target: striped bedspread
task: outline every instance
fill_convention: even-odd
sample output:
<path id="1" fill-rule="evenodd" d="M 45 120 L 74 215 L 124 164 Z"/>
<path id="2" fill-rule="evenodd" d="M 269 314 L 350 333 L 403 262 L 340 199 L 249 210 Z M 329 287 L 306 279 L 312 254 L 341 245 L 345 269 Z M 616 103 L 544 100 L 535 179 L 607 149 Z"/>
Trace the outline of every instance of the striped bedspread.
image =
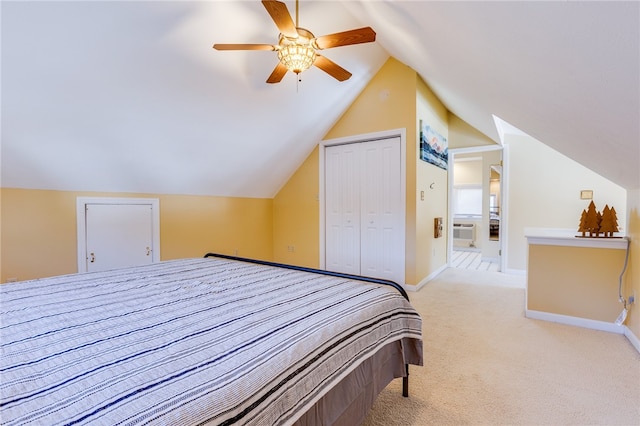
<path id="1" fill-rule="evenodd" d="M 386 286 L 309 273 L 214 258 L 167 261 L 151 265 L 105 272 L 71 275 L 0 285 L 0 423 L 8 425 L 94 424 L 99 425 L 160 424 L 188 425 L 207 424 L 290 424 L 343 377 L 385 344 L 403 338 L 421 339 L 421 317 L 396 290 Z"/>

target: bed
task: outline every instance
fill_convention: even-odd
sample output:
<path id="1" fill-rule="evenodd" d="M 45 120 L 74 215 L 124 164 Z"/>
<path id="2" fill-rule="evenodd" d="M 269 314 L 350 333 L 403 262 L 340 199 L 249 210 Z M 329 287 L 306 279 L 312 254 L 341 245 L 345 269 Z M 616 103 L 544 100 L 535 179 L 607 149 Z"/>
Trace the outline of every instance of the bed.
<path id="1" fill-rule="evenodd" d="M 104 272 L 77 274 L 0 285 L 0 418 L 2 425 L 145 424 L 182 425 L 360 424 L 377 395 L 393 378 L 408 375 L 408 364 L 422 365 L 421 319 L 400 287 L 392 283 L 340 274 L 322 274 L 313 270 L 212 254 L 204 258 L 182 259 Z"/>

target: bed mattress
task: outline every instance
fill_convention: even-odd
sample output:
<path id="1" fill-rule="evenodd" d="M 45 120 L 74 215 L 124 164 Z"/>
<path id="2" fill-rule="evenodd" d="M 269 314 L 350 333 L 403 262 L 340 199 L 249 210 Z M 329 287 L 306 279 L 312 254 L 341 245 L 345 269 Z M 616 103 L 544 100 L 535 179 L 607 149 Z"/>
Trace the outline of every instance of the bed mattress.
<path id="1" fill-rule="evenodd" d="M 393 288 L 354 280 L 216 258 L 166 261 L 151 265 L 97 273 L 67 275 L 0 286 L 0 417 L 2 424 L 107 424 L 111 425 L 154 424 L 196 425 L 201 424 L 293 424 L 332 388 L 367 359 L 392 342 L 413 345 L 407 362 L 422 364 L 421 319 L 411 305 Z"/>

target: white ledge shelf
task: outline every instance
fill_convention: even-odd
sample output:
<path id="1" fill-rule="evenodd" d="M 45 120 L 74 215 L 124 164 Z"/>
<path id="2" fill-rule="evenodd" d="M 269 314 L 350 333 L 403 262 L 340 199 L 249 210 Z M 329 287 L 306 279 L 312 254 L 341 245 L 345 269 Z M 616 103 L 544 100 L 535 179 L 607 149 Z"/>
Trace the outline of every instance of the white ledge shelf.
<path id="1" fill-rule="evenodd" d="M 570 229 L 540 228 L 525 228 L 525 236 L 529 244 L 558 246 L 577 247 L 596 248 L 619 249 L 626 250 L 629 239 L 625 236 L 617 236 L 613 238 L 606 238 L 602 237 L 598 238 L 578 237 L 579 233 Z"/>

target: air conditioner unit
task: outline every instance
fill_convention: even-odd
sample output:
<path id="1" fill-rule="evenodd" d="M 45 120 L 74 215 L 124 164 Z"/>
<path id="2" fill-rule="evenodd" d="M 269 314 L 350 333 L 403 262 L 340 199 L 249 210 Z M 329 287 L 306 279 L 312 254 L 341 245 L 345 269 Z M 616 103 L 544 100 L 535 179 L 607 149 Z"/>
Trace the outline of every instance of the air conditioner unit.
<path id="1" fill-rule="evenodd" d="M 475 238 L 476 232 L 476 224 L 453 224 L 453 239 L 459 242 L 474 242 L 476 237 Z"/>

